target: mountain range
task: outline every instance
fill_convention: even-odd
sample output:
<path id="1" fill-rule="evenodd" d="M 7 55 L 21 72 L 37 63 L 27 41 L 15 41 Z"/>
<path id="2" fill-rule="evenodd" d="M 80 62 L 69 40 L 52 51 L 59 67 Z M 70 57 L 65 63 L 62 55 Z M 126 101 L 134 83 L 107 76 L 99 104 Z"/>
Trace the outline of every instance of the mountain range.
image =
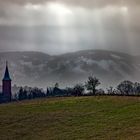
<path id="1" fill-rule="evenodd" d="M 0 52 L 0 76 L 1 80 L 4 73 L 5 67 L 5 61 L 8 60 L 9 65 L 9 69 L 13 83 L 14 84 L 21 85 L 36 86 L 45 88 L 48 86 L 53 86 L 57 82 L 59 82 L 60 86 L 71 86 L 77 83 L 83 83 L 87 80 L 88 76 L 93 75 L 100 79 L 101 83 L 101 87 L 116 86 L 119 82 L 123 80 L 140 81 L 140 61 L 139 63 L 140 56 L 134 56 L 129 54 L 117 52 L 101 50 L 88 50 L 84 51 L 81 51 L 70 53 L 58 55 L 49 55 L 45 53 L 39 52 Z"/>

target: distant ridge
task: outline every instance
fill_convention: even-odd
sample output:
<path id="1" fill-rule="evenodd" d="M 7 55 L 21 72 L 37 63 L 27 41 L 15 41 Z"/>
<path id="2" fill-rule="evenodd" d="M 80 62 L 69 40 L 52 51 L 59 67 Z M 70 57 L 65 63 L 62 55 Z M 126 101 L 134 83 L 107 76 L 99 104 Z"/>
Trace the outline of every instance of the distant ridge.
<path id="1" fill-rule="evenodd" d="M 20 51 L 14 52 L 0 52 L 0 78 L 2 78 L 3 71 L 5 59 L 9 61 L 9 70 L 14 81 L 13 83 L 20 85 L 27 85 L 44 87 L 51 86 L 56 82 L 59 82 L 61 86 L 70 86 L 85 81 L 89 75 L 94 75 L 98 77 L 101 81 L 103 87 L 107 87 L 111 85 L 116 86 L 117 83 L 125 79 L 129 80 L 139 81 L 140 77 L 140 56 L 133 56 L 125 53 L 121 53 L 113 51 L 101 50 L 83 50 L 81 51 L 73 52 L 60 55 L 50 55 L 42 52 L 30 51 L 18 52 Z"/>
<path id="2" fill-rule="evenodd" d="M 124 52 L 115 51 L 109 50 L 95 49 L 90 49 L 86 50 L 80 50 L 72 52 L 70 52 L 59 54 L 53 54 L 55 55 L 44 52 L 40 51 L 4 51 L 0 52 L 0 54 L 3 53 L 37 53 L 44 54 L 52 56 L 57 56 L 66 55 L 78 53 L 85 53 L 90 51 L 93 52 L 91 51 L 98 52 L 105 52 L 116 53 L 121 54 L 125 55 L 123 54 L 130 55 L 131 55 L 131 54 Z M 132 55 L 133 56 L 138 56 L 139 58 L 140 55 Z"/>

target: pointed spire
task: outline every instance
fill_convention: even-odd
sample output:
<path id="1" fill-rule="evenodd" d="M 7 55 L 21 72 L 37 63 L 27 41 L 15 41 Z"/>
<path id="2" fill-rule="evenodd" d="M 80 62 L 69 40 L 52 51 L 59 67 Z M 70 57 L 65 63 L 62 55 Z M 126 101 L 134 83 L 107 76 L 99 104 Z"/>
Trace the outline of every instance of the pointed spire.
<path id="1" fill-rule="evenodd" d="M 8 61 L 6 59 L 6 67 L 8 67 Z"/>
<path id="2" fill-rule="evenodd" d="M 8 61 L 6 61 L 6 67 L 4 76 L 3 80 L 7 81 L 11 81 L 11 80 L 8 68 Z"/>

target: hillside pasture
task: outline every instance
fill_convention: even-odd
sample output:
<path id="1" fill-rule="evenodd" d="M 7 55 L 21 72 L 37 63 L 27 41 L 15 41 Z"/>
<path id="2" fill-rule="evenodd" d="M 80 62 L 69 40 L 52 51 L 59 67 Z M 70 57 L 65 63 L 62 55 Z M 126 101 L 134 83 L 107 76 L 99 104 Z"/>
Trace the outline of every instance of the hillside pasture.
<path id="1" fill-rule="evenodd" d="M 0 139 L 3 140 L 64 140 L 110 140 L 140 140 L 140 97 L 125 97 L 97 96 L 95 97 L 69 97 L 41 99 L 28 101 L 18 102 L 6 104 L 0 104 Z"/>

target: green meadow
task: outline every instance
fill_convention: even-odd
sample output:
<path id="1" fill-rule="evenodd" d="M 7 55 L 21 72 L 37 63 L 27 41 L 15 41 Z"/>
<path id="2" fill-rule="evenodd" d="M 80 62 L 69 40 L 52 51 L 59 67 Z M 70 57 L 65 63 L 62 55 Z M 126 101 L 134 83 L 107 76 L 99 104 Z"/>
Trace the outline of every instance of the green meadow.
<path id="1" fill-rule="evenodd" d="M 28 101 L 18 102 L 0 105 L 0 140 L 140 140 L 140 97 L 125 97 L 97 96 L 95 97 L 69 97 L 41 99 Z"/>

